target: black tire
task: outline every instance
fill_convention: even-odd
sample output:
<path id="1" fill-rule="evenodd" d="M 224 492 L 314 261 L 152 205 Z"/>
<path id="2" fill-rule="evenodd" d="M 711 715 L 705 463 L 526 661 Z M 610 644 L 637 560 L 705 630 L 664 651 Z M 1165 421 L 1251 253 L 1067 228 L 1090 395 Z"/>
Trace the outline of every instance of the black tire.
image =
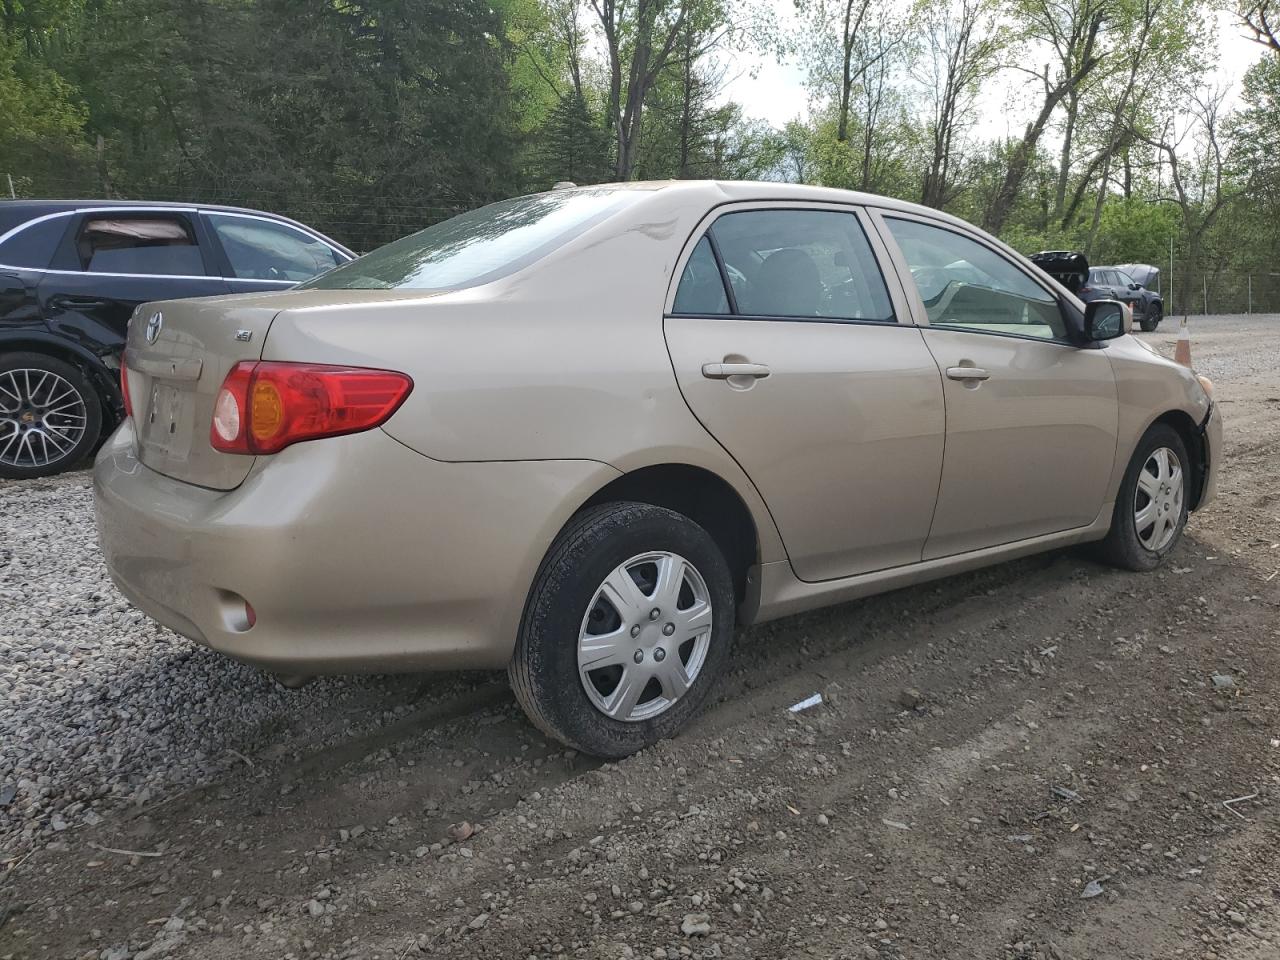
<path id="1" fill-rule="evenodd" d="M 1162 318 L 1162 310 L 1160 305 L 1154 303 L 1149 306 L 1145 315 L 1140 322 L 1141 330 L 1145 332 L 1153 332 L 1157 329 Z"/>
<path id="2" fill-rule="evenodd" d="M 1186 448 L 1180 435 L 1167 424 L 1154 424 L 1143 436 L 1136 449 L 1123 478 L 1115 506 L 1111 528 L 1106 538 L 1099 544 L 1101 559 L 1120 568 L 1143 572 L 1154 570 L 1177 545 L 1185 529 L 1190 495 L 1191 466 Z M 1138 501 L 1138 484 L 1142 471 L 1153 454 L 1161 448 L 1169 449 L 1177 457 L 1181 472 L 1182 492 L 1180 502 L 1181 507 L 1173 537 L 1156 549 L 1149 549 L 1140 537 L 1135 515 Z"/>
<path id="3" fill-rule="evenodd" d="M 677 733 L 697 714 L 728 662 L 734 629 L 735 598 L 730 569 L 716 543 L 702 527 L 683 515 L 664 508 L 633 502 L 620 502 L 589 508 L 571 520 L 548 551 L 531 588 L 509 674 L 514 693 L 532 722 L 547 735 L 585 753 L 610 760 L 627 756 Z M 650 551 L 665 551 L 679 555 L 696 569 L 707 589 L 712 618 L 709 645 L 702 666 L 685 693 L 657 715 L 647 719 L 625 721 L 612 718 L 591 702 L 578 669 L 578 645 L 585 617 L 606 577 L 625 562 Z"/>
<path id="4" fill-rule="evenodd" d="M 38 353 L 13 353 L 0 356 L 0 383 L 6 373 L 24 370 L 49 374 L 64 381 L 84 407 L 84 430 L 68 449 L 48 457 L 48 462 L 21 462 L 29 458 L 5 447 L 5 437 L 13 436 L 8 429 L 19 424 L 16 416 L 6 420 L 4 412 L 0 412 L 0 479 L 25 479 L 48 476 L 64 472 L 77 466 L 89 456 L 99 440 L 102 429 L 103 407 L 100 396 L 84 373 L 78 368 L 60 359 Z M 16 400 L 10 393 L 0 394 L 0 408 L 13 408 Z M 43 460 L 47 450 L 38 456 Z"/>

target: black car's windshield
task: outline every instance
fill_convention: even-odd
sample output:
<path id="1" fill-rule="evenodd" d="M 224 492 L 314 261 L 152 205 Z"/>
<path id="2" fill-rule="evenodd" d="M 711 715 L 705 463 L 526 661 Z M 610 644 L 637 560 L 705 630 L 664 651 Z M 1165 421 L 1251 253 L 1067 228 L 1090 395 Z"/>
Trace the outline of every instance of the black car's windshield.
<path id="1" fill-rule="evenodd" d="M 510 199 L 473 210 L 396 241 L 300 285 L 300 289 L 387 289 L 402 288 L 432 290 L 456 289 L 486 283 L 528 265 L 643 196 L 639 191 L 601 188 L 566 190 Z"/>

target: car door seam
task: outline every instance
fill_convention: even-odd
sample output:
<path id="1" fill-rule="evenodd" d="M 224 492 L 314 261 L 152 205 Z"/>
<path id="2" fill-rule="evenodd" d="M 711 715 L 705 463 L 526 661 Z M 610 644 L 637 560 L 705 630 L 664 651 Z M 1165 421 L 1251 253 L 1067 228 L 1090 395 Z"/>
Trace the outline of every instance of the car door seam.
<path id="1" fill-rule="evenodd" d="M 928 530 L 921 544 L 919 562 L 925 562 L 925 552 L 932 536 L 937 514 L 945 472 L 949 433 L 948 429 L 949 407 L 945 378 L 942 367 L 925 334 L 926 328 L 916 327 L 923 344 L 938 371 L 940 392 L 942 397 L 943 413 L 942 447 L 936 491 Z"/>
<path id="2" fill-rule="evenodd" d="M 666 325 L 668 318 L 664 315 L 662 323 L 663 346 L 667 354 L 674 384 L 687 410 L 704 432 L 725 454 L 738 468 L 763 505 L 785 554 L 787 563 L 791 567 L 793 575 L 800 579 L 792 563 L 789 550 L 781 533 L 781 529 L 767 500 L 746 468 L 705 423 L 694 408 L 685 393 L 678 374 L 666 330 Z M 721 317 L 716 319 L 729 319 Z"/>

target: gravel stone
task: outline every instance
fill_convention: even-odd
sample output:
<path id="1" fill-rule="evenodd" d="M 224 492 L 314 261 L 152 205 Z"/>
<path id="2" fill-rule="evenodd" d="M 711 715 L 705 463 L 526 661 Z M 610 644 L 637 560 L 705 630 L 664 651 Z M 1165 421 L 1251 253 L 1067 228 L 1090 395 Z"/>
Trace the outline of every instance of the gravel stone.
<path id="1" fill-rule="evenodd" d="M 710 935 L 711 929 L 709 921 L 709 915 L 705 913 L 691 913 L 685 915 L 681 923 L 681 931 L 686 937 L 705 936 Z"/>
<path id="2" fill-rule="evenodd" d="M 205 785 L 244 764 L 242 757 L 272 746 L 263 734 L 271 729 L 302 732 L 311 725 L 315 744 L 343 734 L 332 705 L 377 688 L 377 681 L 358 678 L 323 679 L 299 691 L 286 691 L 267 674 L 210 651 L 160 626 L 128 603 L 110 581 L 97 544 L 90 471 L 84 470 L 33 481 L 0 481 L 0 650 L 0 789 L 0 854 L 20 854 L 83 822 L 92 826 L 96 817 L 124 809 L 136 809 L 181 789 Z"/>

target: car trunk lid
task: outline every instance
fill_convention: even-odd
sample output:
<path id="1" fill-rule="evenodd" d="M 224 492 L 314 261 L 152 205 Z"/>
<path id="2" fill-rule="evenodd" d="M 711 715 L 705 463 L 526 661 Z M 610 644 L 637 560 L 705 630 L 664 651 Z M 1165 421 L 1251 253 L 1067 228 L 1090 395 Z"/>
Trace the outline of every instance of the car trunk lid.
<path id="1" fill-rule="evenodd" d="M 371 308 L 384 301 L 433 299 L 437 294 L 414 290 L 293 290 L 145 304 L 129 325 L 125 359 L 140 461 L 148 467 L 174 479 L 221 491 L 235 488 L 246 479 L 257 457 L 219 451 L 210 443 L 215 400 L 230 370 L 239 362 L 262 360 L 269 330 L 284 324 L 284 343 L 272 359 L 375 367 L 393 365 L 366 354 L 366 326 L 354 323 L 350 307 Z M 147 335 L 154 315 L 162 315 L 153 342 Z M 310 336 L 298 337 L 299 327 L 312 331 Z M 331 325 L 336 322 L 343 335 L 338 337 Z M 337 338 L 342 346 L 327 341 Z"/>

